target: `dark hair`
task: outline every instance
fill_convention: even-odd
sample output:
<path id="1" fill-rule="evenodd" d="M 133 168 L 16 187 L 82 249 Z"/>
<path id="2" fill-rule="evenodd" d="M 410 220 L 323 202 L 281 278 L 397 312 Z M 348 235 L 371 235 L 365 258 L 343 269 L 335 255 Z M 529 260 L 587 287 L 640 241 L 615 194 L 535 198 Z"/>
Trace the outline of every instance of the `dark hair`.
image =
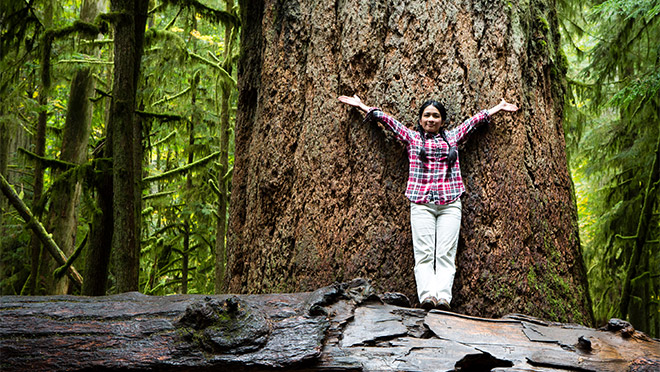
<path id="1" fill-rule="evenodd" d="M 422 139 L 422 145 L 419 156 L 422 162 L 427 162 L 428 158 L 425 149 L 426 134 L 419 122 L 425 109 L 429 106 L 435 107 L 440 113 L 443 123 L 447 121 L 447 115 L 445 107 L 443 106 L 441 102 L 434 100 L 426 100 L 421 106 L 419 110 L 417 129 Z M 440 132 L 443 139 L 447 144 L 449 148 L 449 152 L 447 158 L 448 164 L 447 173 L 447 177 L 451 176 L 452 169 L 458 157 L 458 153 L 455 146 L 451 146 L 446 137 L 445 131 L 441 127 Z"/>
<path id="2" fill-rule="evenodd" d="M 429 106 L 433 106 L 440 112 L 442 120 L 444 123 L 446 120 L 446 116 L 447 116 L 445 107 L 443 106 L 441 102 L 434 100 L 426 100 L 422 105 L 419 110 L 418 118 L 418 122 L 420 120 L 425 109 Z"/>

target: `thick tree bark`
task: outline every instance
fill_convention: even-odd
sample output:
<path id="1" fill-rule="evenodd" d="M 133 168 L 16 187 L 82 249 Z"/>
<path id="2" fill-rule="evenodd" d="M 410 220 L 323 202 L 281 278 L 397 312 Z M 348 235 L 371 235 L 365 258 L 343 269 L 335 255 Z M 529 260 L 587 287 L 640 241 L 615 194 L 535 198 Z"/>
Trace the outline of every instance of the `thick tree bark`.
<path id="1" fill-rule="evenodd" d="M 358 93 L 367 104 L 376 105 L 404 122 L 414 123 L 418 106 L 429 97 L 443 100 L 454 124 L 506 98 L 522 107 L 517 114 L 495 116 L 491 125 L 473 133 L 460 154 L 467 194 L 463 196 L 463 219 L 452 307 L 471 315 L 496 316 L 511 312 L 523 312 L 560 321 L 592 322 L 584 267 L 579 251 L 576 207 L 566 162 L 562 123 L 564 63 L 560 48 L 553 0 L 495 3 L 483 1 L 311 1 L 245 1 L 240 2 L 243 19 L 235 157 L 228 243 L 228 291 L 252 293 L 304 290 L 358 275 L 376 280 L 383 290 L 395 290 L 415 298 L 408 201 L 404 196 L 408 165 L 404 147 L 375 125 L 364 123 L 358 111 L 338 104 L 337 95 Z"/>
<path id="2" fill-rule="evenodd" d="M 201 295 L 153 297 L 134 292 L 108 297 L 0 297 L 0 350 L 2 371 L 135 370 L 181 371 L 213 371 L 222 370 L 251 371 L 295 370 L 312 371 L 486 371 L 522 371 L 557 372 L 571 370 L 607 372 L 656 370 L 660 365 L 660 343 L 637 332 L 626 322 L 611 320 L 605 329 L 599 330 L 568 324 L 552 323 L 521 315 L 512 315 L 502 319 L 485 319 L 434 310 L 430 312 L 399 306 L 407 300 L 398 294 L 375 295 L 367 282 L 358 279 L 349 283 L 337 284 L 308 293 L 231 296 L 205 296 Z"/>
<path id="3" fill-rule="evenodd" d="M 118 14 L 115 23 L 113 98 L 110 115 L 113 137 L 113 233 L 112 248 L 115 259 L 115 272 L 118 293 L 138 290 L 139 270 L 139 232 L 138 221 L 139 205 L 137 196 L 141 191 L 136 184 L 137 174 L 141 174 L 141 168 L 135 165 L 141 164 L 140 154 L 137 154 L 136 135 L 137 120 L 135 116 L 136 102 L 136 87 L 138 81 L 146 15 L 146 1 L 124 0 L 111 0 L 112 11 Z"/>

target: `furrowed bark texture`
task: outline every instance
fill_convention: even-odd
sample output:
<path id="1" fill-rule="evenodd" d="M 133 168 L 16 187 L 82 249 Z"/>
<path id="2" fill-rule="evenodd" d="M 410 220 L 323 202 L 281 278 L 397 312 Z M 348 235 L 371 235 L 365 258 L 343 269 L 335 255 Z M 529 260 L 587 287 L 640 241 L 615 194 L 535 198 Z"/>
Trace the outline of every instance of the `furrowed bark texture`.
<path id="1" fill-rule="evenodd" d="M 233 180 L 228 245 L 228 291 L 250 293 L 305 290 L 359 275 L 375 280 L 383 291 L 398 291 L 416 299 L 409 220 L 409 203 L 404 195 L 408 165 L 404 147 L 375 124 L 364 123 L 358 111 L 339 104 L 336 96 L 358 94 L 367 104 L 376 105 L 411 126 L 416 119 L 416 110 L 423 101 L 432 97 L 445 102 L 453 125 L 505 98 L 522 108 L 515 114 L 497 114 L 490 126 L 475 131 L 461 150 L 462 171 L 468 194 L 463 196 L 463 219 L 452 308 L 464 313 L 491 317 L 517 311 L 555 320 L 590 323 L 591 315 L 583 264 L 579 251 L 576 209 L 566 162 L 562 123 L 564 61 L 560 52 L 554 4 L 551 0 L 535 0 L 528 2 L 450 1 L 247 1 L 241 3 L 243 18 L 242 59 L 239 63 L 239 111 L 237 115 L 235 171 Z"/>

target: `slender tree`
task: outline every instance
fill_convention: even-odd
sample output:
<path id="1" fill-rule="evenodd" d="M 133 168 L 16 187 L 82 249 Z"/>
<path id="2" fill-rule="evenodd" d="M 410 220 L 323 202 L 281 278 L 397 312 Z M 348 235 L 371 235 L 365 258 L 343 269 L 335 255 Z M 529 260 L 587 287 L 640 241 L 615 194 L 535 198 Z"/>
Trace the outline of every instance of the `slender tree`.
<path id="1" fill-rule="evenodd" d="M 139 76 L 148 1 L 112 0 L 111 7 L 114 17 L 114 75 L 109 124 L 112 128 L 113 164 L 113 218 L 114 222 L 112 248 L 115 259 L 115 272 L 118 292 L 122 292 L 138 290 L 139 270 L 139 252 L 138 217 L 139 203 L 136 202 L 140 191 L 136 185 L 136 172 L 141 173 L 136 167 L 141 156 L 136 153 L 136 131 L 137 120 L 135 116 L 136 104 L 136 90 Z"/>
<path id="2" fill-rule="evenodd" d="M 109 269 L 111 258 L 114 220 L 112 207 L 113 197 L 112 153 L 113 149 L 112 142 L 113 134 L 109 119 L 109 108 L 111 104 L 110 97 L 104 98 L 106 111 L 102 117 L 106 118 L 105 122 L 109 124 L 105 125 L 104 138 L 91 153 L 97 162 L 94 170 L 97 174 L 95 186 L 95 197 L 96 207 L 92 212 L 88 247 L 85 251 L 85 266 L 84 273 L 85 277 L 81 293 L 90 296 L 101 296 L 106 294 L 107 290 Z M 106 80 L 110 81 L 111 77 L 109 75 Z"/>
<path id="3" fill-rule="evenodd" d="M 50 57 L 52 38 L 48 36 L 48 32 L 45 32 L 42 38 L 41 49 L 41 61 L 40 87 L 38 100 L 39 104 L 42 108 L 39 113 L 36 128 L 34 153 L 38 156 L 45 156 L 45 148 L 47 119 L 48 111 L 46 110 L 51 83 L 50 68 Z M 31 262 L 31 269 L 30 276 L 26 285 L 24 294 L 32 295 L 37 294 L 44 293 L 39 287 L 46 286 L 46 283 L 40 283 L 39 277 L 51 274 L 47 271 L 44 272 L 40 270 L 40 264 L 43 255 L 43 260 L 47 259 L 47 252 L 42 252 L 40 240 L 33 234 L 30 244 Z M 36 161 L 34 169 L 34 180 L 32 205 L 36 206 L 39 203 L 42 196 L 44 183 L 44 168 L 42 162 Z M 44 18 L 43 22 L 46 29 L 51 28 L 53 19 L 53 2 L 49 0 L 45 4 Z M 43 208 L 33 208 L 36 216 L 40 216 Z"/>
<path id="4" fill-rule="evenodd" d="M 220 169 L 217 177 L 219 190 L 218 195 L 217 225 L 216 232 L 215 257 L 215 293 L 222 293 L 225 286 L 225 277 L 227 256 L 226 251 L 227 219 L 227 209 L 229 202 L 229 191 L 228 187 L 231 175 L 229 164 L 229 140 L 232 133 L 232 129 L 230 123 L 230 105 L 233 88 L 230 82 L 221 79 L 220 134 Z M 233 59 L 233 47 L 237 32 L 237 24 L 225 25 L 224 46 L 225 45 L 223 67 L 230 75 L 232 73 Z M 233 11 L 234 5 L 234 0 L 225 0 L 225 9 L 228 11 Z"/>
<path id="5" fill-rule="evenodd" d="M 39 64 L 45 28 L 51 23 L 53 9 L 49 0 L 42 2 L 4 2 L 0 9 L 0 170 L 9 182 L 16 186 L 24 200 L 33 200 L 35 170 L 33 166 L 34 162 L 18 154 L 18 148 L 35 150 L 35 136 L 39 114 L 48 108 L 39 104 L 42 83 Z M 18 218 L 4 196 L 0 196 L 0 207 L 3 213 L 0 229 L 0 294 L 35 293 L 38 276 L 38 249 L 31 249 L 29 229 L 25 234 L 15 228 Z"/>
<path id="6" fill-rule="evenodd" d="M 88 146 L 92 123 L 93 105 L 89 98 L 93 97 L 95 86 L 94 73 L 91 66 L 82 66 L 74 71 L 69 95 L 60 156 L 60 160 L 73 164 L 82 164 L 87 162 Z M 48 231 L 53 234 L 53 238 L 67 256 L 73 254 L 77 231 L 77 226 L 76 210 L 81 191 L 81 181 L 65 181 L 57 183 L 51 193 L 51 203 L 47 220 Z M 104 0 L 84 0 L 80 12 L 80 20 L 89 24 L 93 23 L 96 18 L 106 6 Z M 53 280 L 48 293 L 64 294 L 68 292 L 68 278 L 63 277 L 59 280 Z M 97 56 L 99 47 L 89 46 L 83 46 L 79 52 L 92 56 Z M 79 42 L 92 40 L 96 37 L 80 34 Z M 51 273 L 55 268 L 53 259 L 49 259 Z M 53 177 L 57 178 L 63 172 L 54 170 Z"/>

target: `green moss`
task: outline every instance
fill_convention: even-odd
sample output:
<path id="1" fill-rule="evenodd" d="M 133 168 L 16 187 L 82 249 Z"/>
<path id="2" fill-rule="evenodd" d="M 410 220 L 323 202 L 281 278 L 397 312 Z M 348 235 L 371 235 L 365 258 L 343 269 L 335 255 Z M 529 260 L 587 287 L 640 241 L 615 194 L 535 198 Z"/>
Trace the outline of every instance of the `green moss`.
<path id="1" fill-rule="evenodd" d="M 559 67 L 564 74 L 568 71 L 569 66 L 569 62 L 567 57 L 562 48 L 560 50 L 559 57 L 560 55 L 559 62 Z"/>
<path id="2" fill-rule="evenodd" d="M 544 252 L 547 259 L 543 273 L 543 278 L 537 278 L 535 269 L 532 267 L 528 273 L 528 282 L 530 286 L 541 293 L 547 302 L 548 306 L 546 313 L 542 316 L 549 316 L 553 320 L 565 322 L 569 321 L 581 323 L 585 322 L 585 316 L 580 310 L 580 300 L 584 295 L 582 286 L 572 287 L 568 280 L 562 276 L 560 268 L 564 263 L 564 259 L 559 249 L 551 242 L 550 238 L 544 237 Z"/>
<path id="3" fill-rule="evenodd" d="M 529 287 L 538 290 L 538 283 L 536 273 L 533 266 L 531 266 L 527 274 L 527 282 Z"/>
<path id="4" fill-rule="evenodd" d="M 538 41 L 537 39 L 538 46 L 542 49 L 547 49 L 547 42 L 545 40 L 541 39 L 539 39 Z"/>
<path id="5" fill-rule="evenodd" d="M 541 27 L 539 28 L 545 33 L 549 32 L 550 29 L 548 21 L 543 17 L 538 15 L 537 20 Z"/>

